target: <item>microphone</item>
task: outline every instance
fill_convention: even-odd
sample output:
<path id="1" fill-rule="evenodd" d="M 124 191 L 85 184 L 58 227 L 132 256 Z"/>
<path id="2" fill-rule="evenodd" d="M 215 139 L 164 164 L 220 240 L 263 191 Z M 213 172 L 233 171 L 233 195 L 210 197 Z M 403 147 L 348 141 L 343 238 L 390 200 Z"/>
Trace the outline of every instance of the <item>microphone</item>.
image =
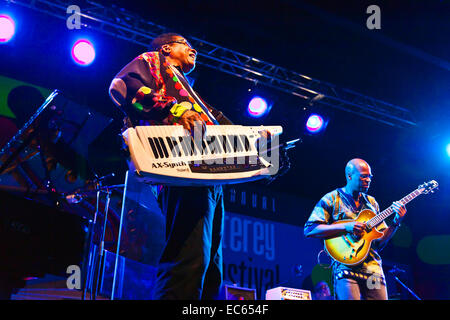
<path id="1" fill-rule="evenodd" d="M 291 148 L 292 148 L 296 147 L 295 143 L 300 141 L 301 142 L 302 142 L 300 138 L 299 138 L 292 140 L 285 143 L 284 145 L 284 149 L 287 150 Z"/>
<path id="2" fill-rule="evenodd" d="M 96 179 L 97 181 L 101 181 L 114 177 L 115 175 L 114 173 L 110 173 L 110 174 L 100 177 L 99 178 L 96 174 Z"/>
<path id="3" fill-rule="evenodd" d="M 393 274 L 398 273 L 405 273 L 406 271 L 400 268 L 398 268 L 395 264 L 388 272 Z"/>
<path id="4" fill-rule="evenodd" d="M 260 155 L 264 155 L 268 154 L 269 150 L 271 152 L 277 150 L 277 149 L 281 149 L 283 151 L 289 150 L 290 149 L 296 147 L 296 143 L 298 142 L 302 143 L 303 142 L 301 138 L 298 138 L 293 140 L 285 142 L 286 143 L 281 143 L 275 146 L 268 149 L 265 149 L 259 152 Z"/>

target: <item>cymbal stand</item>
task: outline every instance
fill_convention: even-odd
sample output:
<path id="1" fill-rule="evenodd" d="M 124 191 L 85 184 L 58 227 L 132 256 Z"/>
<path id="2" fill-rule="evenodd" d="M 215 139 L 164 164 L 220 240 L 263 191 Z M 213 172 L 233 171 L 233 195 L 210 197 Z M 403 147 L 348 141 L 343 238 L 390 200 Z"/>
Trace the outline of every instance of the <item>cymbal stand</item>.
<path id="1" fill-rule="evenodd" d="M 110 202 L 111 190 L 109 186 L 103 187 L 102 182 L 107 176 L 99 178 L 96 178 L 96 208 L 93 219 L 89 221 L 89 226 L 87 260 L 85 260 L 87 263 L 85 274 L 85 281 L 83 281 L 82 298 L 84 301 L 86 298 L 88 287 L 90 290 L 90 300 L 96 300 L 99 290 L 101 290 L 102 278 L 104 265 L 104 245 L 107 223 L 107 218 Z M 106 201 L 103 216 L 103 227 L 101 231 L 101 237 L 99 241 L 99 245 L 95 253 L 94 239 L 95 227 L 97 224 L 98 217 L 100 210 L 100 200 L 102 192 L 106 194 Z"/>
<path id="2" fill-rule="evenodd" d="M 103 278 L 105 263 L 104 246 L 105 238 L 107 223 L 107 217 L 110 201 L 111 191 L 107 188 L 105 192 L 106 194 L 106 201 L 104 213 L 103 226 L 101 236 L 99 243 L 98 254 L 98 262 L 96 270 L 96 274 L 94 274 L 94 282 L 95 284 L 93 298 L 96 299 L 98 293 L 101 291 L 103 283 Z"/>

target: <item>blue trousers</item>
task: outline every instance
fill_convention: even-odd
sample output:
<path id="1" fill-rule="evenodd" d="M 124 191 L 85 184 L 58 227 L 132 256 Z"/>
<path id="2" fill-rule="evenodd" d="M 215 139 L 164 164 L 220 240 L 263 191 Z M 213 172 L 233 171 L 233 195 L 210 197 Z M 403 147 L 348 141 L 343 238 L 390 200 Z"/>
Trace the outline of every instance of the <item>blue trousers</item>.
<path id="1" fill-rule="evenodd" d="M 163 251 L 158 268 L 154 295 L 154 299 L 197 300 L 201 299 L 208 300 L 216 298 L 220 291 L 223 279 L 223 270 L 222 245 L 224 218 L 224 206 L 223 191 L 221 186 L 200 187 L 166 187 L 161 190 L 158 198 L 163 212 L 166 216 L 166 245 Z"/>

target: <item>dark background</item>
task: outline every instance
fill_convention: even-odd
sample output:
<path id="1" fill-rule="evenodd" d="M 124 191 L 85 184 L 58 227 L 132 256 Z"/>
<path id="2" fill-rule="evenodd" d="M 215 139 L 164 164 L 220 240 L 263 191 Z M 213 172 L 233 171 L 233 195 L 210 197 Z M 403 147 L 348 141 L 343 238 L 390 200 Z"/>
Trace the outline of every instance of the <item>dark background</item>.
<path id="1" fill-rule="evenodd" d="M 293 96 L 199 65 L 191 75 L 195 80 L 195 88 L 210 104 L 220 109 L 236 124 L 283 125 L 283 139 L 290 140 L 301 136 L 303 142 L 290 152 L 292 164 L 290 171 L 269 186 L 253 183 L 261 189 L 291 194 L 315 202 L 324 194 L 345 184 L 344 167 L 348 160 L 359 156 L 370 163 L 374 176 L 370 192 L 383 209 L 413 190 L 421 183 L 433 179 L 439 181 L 440 189 L 436 194 L 422 196 L 408 206 L 408 215 L 398 233 L 383 254 L 387 261 L 410 266 L 414 276 L 410 283 L 421 297 L 428 299 L 450 299 L 450 257 L 449 210 L 446 206 L 449 200 L 449 177 L 450 159 L 445 149 L 450 140 L 450 21 L 450 5 L 448 1 L 347 1 L 343 2 L 319 1 L 227 1 L 222 4 L 216 1 L 116 1 L 98 1 L 106 5 L 115 4 L 187 37 L 194 36 L 224 47 L 360 93 L 411 110 L 418 124 L 414 127 L 401 129 L 392 127 L 345 112 L 332 109 L 305 106 L 303 101 Z M 111 80 L 120 69 L 146 48 L 89 29 L 67 30 L 65 21 L 16 5 L 10 5 L 8 9 L 16 17 L 17 31 L 13 41 L 0 47 L 0 74 L 51 89 L 59 89 L 71 99 L 116 119 L 91 146 L 91 163 L 101 175 L 115 172 L 120 180 L 125 169 L 119 150 L 117 135 L 122 124 L 122 114 L 112 105 L 107 92 Z M 71 45 L 78 36 L 89 36 L 96 46 L 96 59 L 90 67 L 81 67 L 73 63 L 70 56 Z M 246 105 L 253 93 L 260 93 L 275 102 L 268 117 L 256 120 L 245 117 Z M 304 118 L 312 111 L 319 111 L 330 118 L 326 131 L 318 136 L 305 135 Z M 366 7 L 375 3 L 381 7 L 381 30 L 366 29 Z M 285 212 L 292 224 L 303 226 L 312 208 L 292 209 Z M 72 1 L 80 6 L 83 12 L 83 2 Z M 422 250 L 437 257 L 424 256 Z"/>

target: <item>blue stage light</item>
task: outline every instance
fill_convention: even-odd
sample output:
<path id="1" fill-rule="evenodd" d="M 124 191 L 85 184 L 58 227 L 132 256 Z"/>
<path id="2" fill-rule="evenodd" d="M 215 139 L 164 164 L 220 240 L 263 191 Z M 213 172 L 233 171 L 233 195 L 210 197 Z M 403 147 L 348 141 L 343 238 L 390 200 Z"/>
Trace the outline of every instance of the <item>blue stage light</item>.
<path id="1" fill-rule="evenodd" d="M 252 98 L 248 105 L 247 111 L 251 117 L 259 118 L 266 114 L 269 110 L 269 108 L 268 104 L 266 100 L 260 97 L 257 96 Z"/>
<path id="2" fill-rule="evenodd" d="M 325 121 L 324 121 L 323 117 L 317 114 L 313 114 L 309 116 L 309 117 L 306 124 L 306 129 L 311 133 L 317 133 L 323 130 L 325 125 Z"/>
<path id="3" fill-rule="evenodd" d="M 447 143 L 446 150 L 447 154 L 450 158 L 450 142 L 448 145 Z"/>
<path id="4" fill-rule="evenodd" d="M 81 40 L 76 41 L 73 46 L 71 51 L 73 60 L 77 63 L 83 66 L 86 66 L 91 64 L 95 58 L 95 49 L 93 45 L 90 41 L 85 39 L 81 39 Z"/>
<path id="5" fill-rule="evenodd" d="M 5 43 L 11 40 L 15 33 L 15 23 L 13 19 L 9 16 L 5 14 L 0 14 L 0 43 Z"/>

